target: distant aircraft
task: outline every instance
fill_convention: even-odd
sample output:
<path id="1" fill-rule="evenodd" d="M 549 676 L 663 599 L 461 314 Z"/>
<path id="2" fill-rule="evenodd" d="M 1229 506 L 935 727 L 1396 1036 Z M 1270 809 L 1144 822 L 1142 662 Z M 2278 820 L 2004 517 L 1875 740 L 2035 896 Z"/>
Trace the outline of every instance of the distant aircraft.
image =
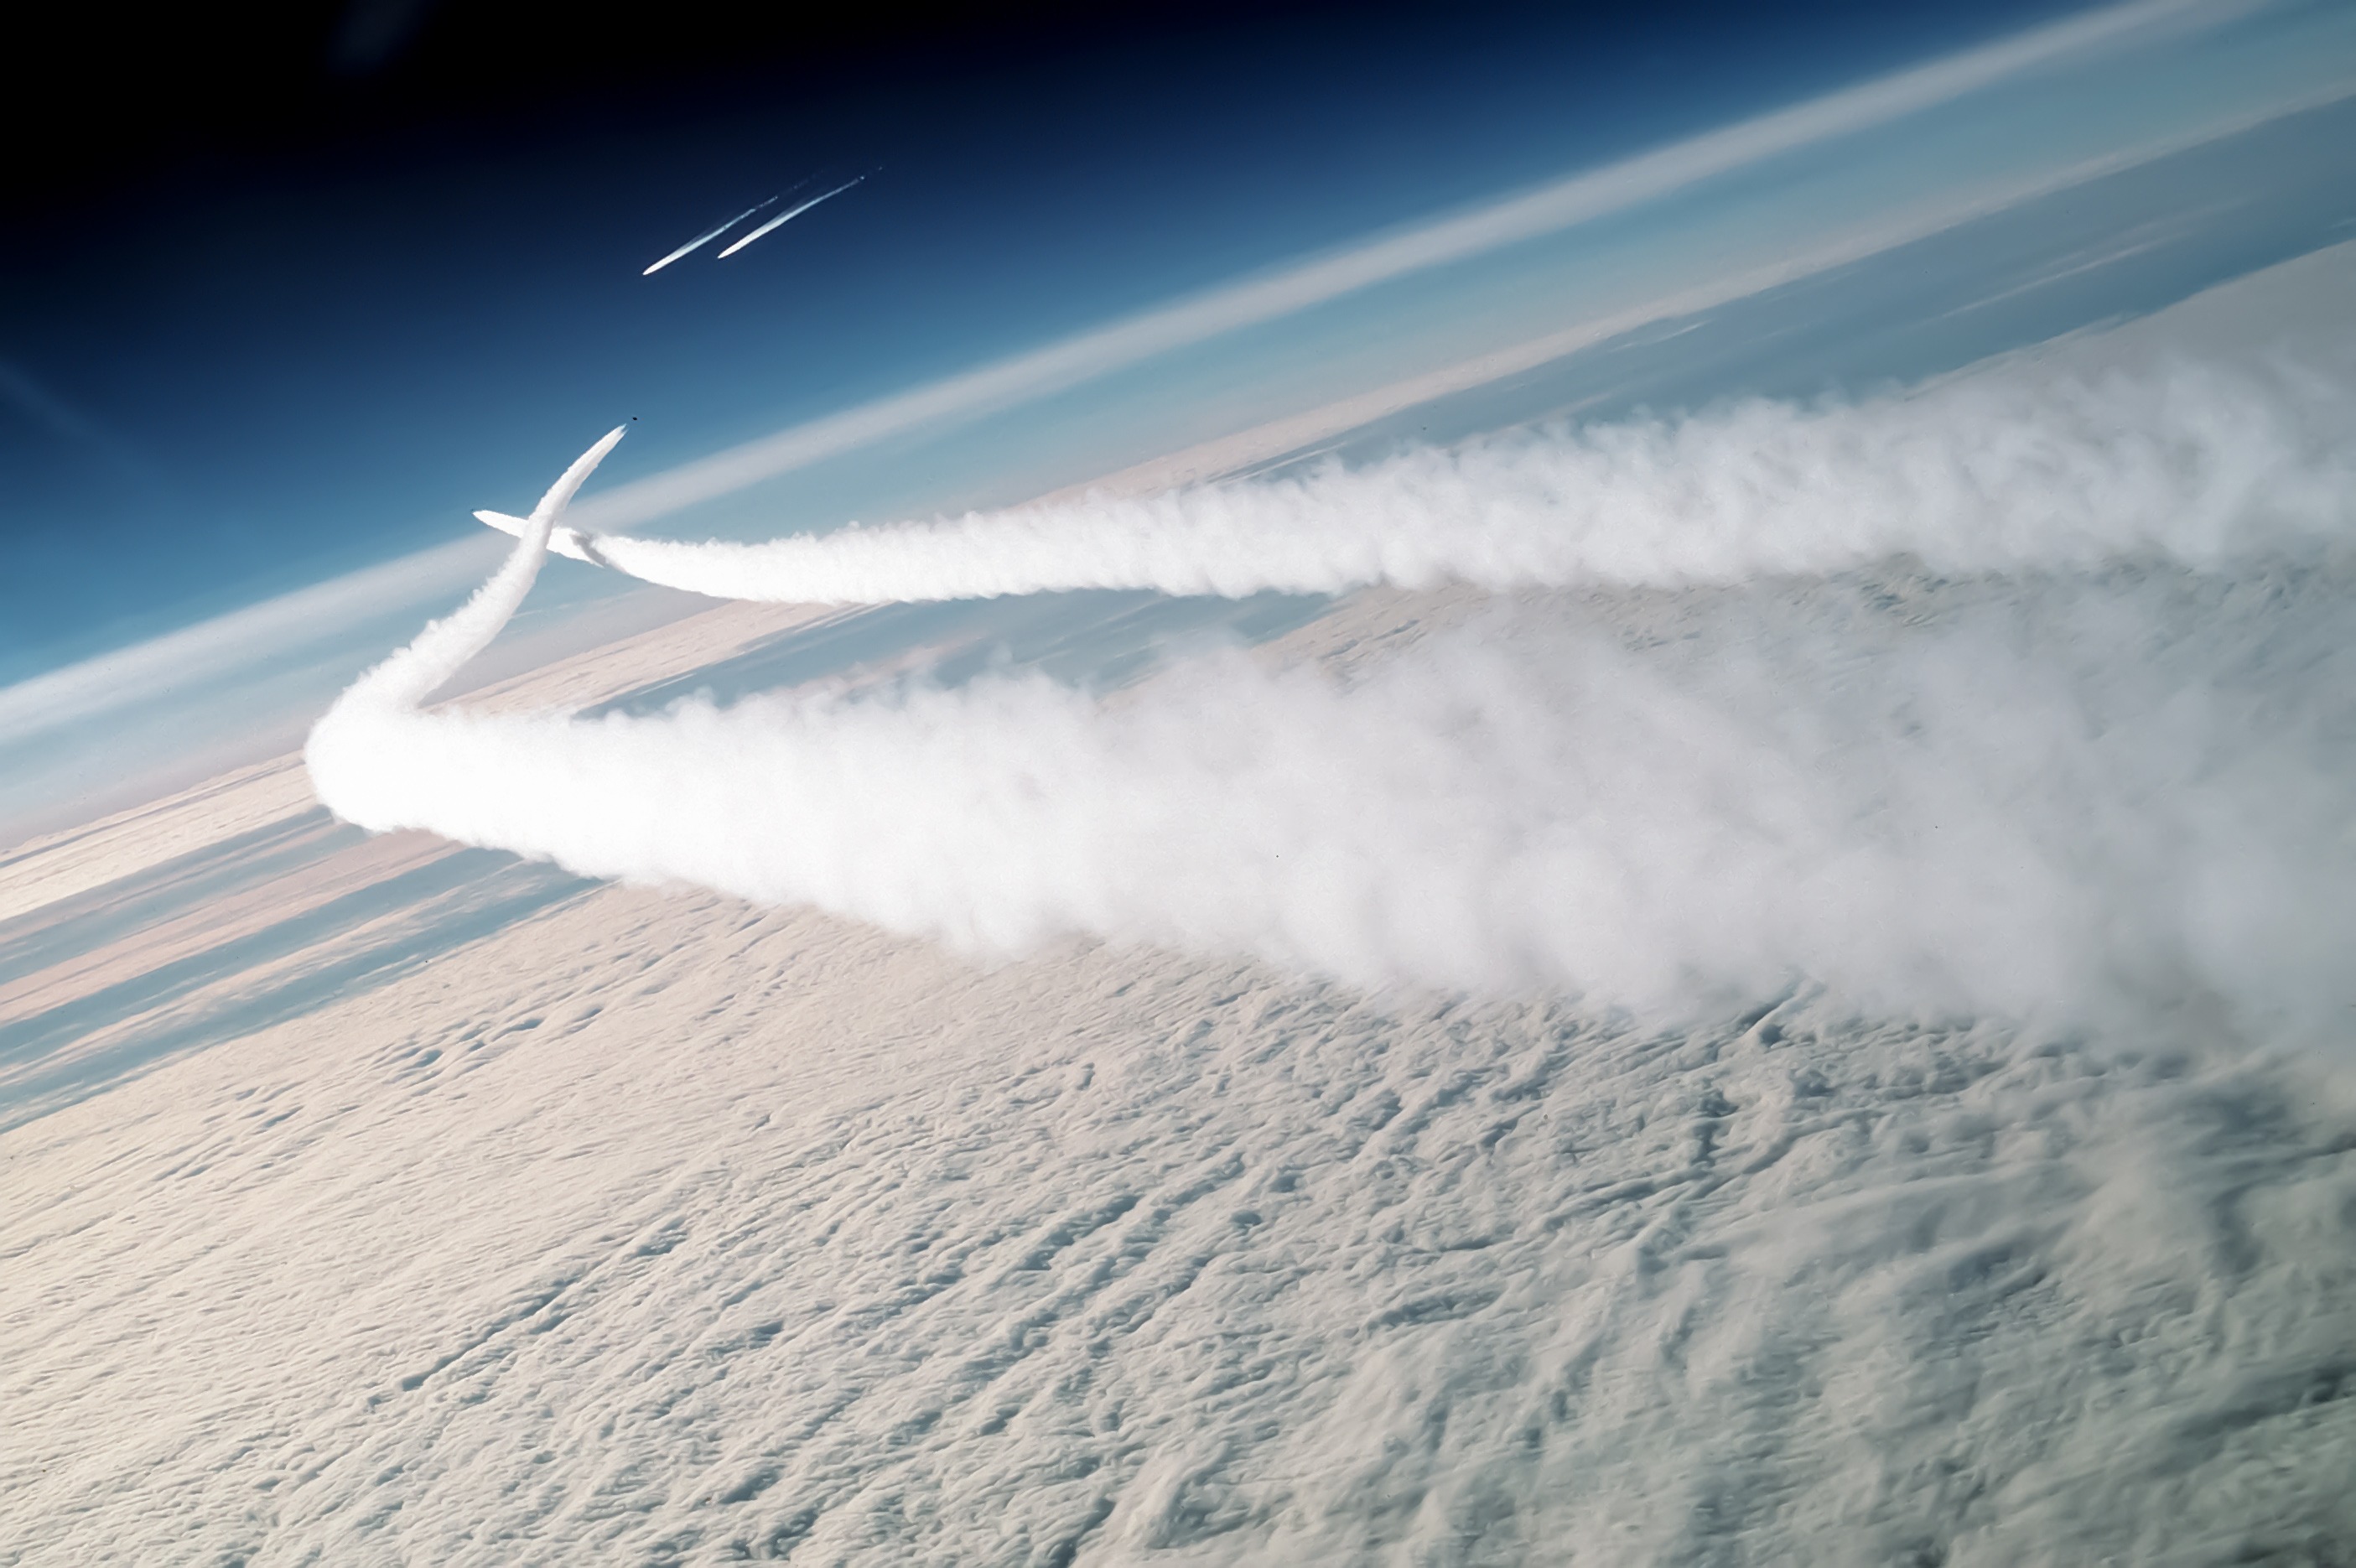
<path id="1" fill-rule="evenodd" d="M 642 270 L 642 275 L 650 275 L 686 256 L 811 182 L 806 178 L 765 199 L 693 238 Z M 800 202 L 744 234 L 719 252 L 721 258 L 732 255 L 815 206 L 862 183 L 869 175 L 863 174 L 845 183 Z"/>
<path id="2" fill-rule="evenodd" d="M 641 275 L 649 275 L 679 260 L 778 200 L 795 188 L 789 188 L 787 191 L 777 193 L 688 242 L 644 269 Z"/>

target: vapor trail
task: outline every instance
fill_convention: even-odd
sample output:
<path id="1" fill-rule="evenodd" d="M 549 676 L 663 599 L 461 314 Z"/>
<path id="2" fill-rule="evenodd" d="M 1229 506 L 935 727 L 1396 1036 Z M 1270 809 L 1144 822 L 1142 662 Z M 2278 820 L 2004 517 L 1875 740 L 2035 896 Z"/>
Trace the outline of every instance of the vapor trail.
<path id="1" fill-rule="evenodd" d="M 477 600 L 345 694 L 315 730 L 305 757 L 322 800 L 370 831 L 412 828 L 553 861 L 579 873 L 817 907 L 985 952 L 1021 952 L 1065 933 L 1258 958 L 1362 983 L 1582 993 L 1594 1002 L 1675 1014 L 1811 980 L 1866 1006 L 2216 1031 L 2268 1038 L 2333 1037 L 2355 1001 L 2356 598 L 2346 557 L 2316 547 L 2347 503 L 2317 432 L 2210 395 L 2222 381 L 2183 374 L 2034 404 L 2082 416 L 2056 435 L 2007 393 L 2004 437 L 1917 451 L 1878 426 L 1721 472 L 1685 470 L 1648 436 L 1567 448 L 1606 457 L 1629 517 L 1718 521 L 1622 576 L 1762 558 L 1792 575 L 1855 553 L 1852 521 L 1933 495 L 1986 535 L 1960 557 L 2029 569 L 1969 579 L 1901 562 L 1844 579 L 1781 575 L 1665 596 L 1598 596 L 1432 638 L 1345 681 L 1227 657 L 1179 664 L 1113 704 L 1038 677 L 867 697 L 801 693 L 640 715 L 423 712 L 423 696 L 498 629 L 548 547 L 561 498 L 536 510 L 511 560 Z M 1324 502 L 1376 552 L 1428 536 L 1474 492 L 1409 463 Z M 1767 553 L 1730 517 L 1829 530 L 1838 551 L 1784 540 Z M 1710 426 L 1713 443 L 1836 414 L 1751 410 Z M 879 565 L 905 584 L 924 564 L 894 553 Z M 2238 539 L 2220 573 L 2185 568 Z"/>
<path id="2" fill-rule="evenodd" d="M 644 269 L 641 275 L 649 275 L 691 253 L 703 245 L 779 199 L 785 193 L 781 192 L 749 208 L 721 224 L 695 237 Z"/>
<path id="3" fill-rule="evenodd" d="M 489 644 L 525 599 L 544 559 L 548 533 L 584 482 L 625 435 L 627 426 L 617 426 L 591 446 L 561 475 L 522 522 L 521 542 L 501 567 L 456 613 L 429 625 L 405 648 L 362 675 L 338 700 L 337 709 L 414 709 Z"/>
<path id="4" fill-rule="evenodd" d="M 722 259 L 734 254 L 773 231 L 833 196 L 846 191 L 865 179 L 864 174 L 804 201 L 768 220 L 727 246 L 719 254 Z"/>
<path id="5" fill-rule="evenodd" d="M 1669 585 L 1834 573 L 1905 556 L 1945 574 L 2080 566 L 2126 555 L 2207 566 L 2256 551 L 2331 546 L 2356 520 L 2356 400 L 2347 388 L 2286 370 L 2243 375 L 2179 364 L 2152 371 L 2045 384 L 1996 372 L 1859 403 L 1804 405 L 1759 401 L 1683 418 L 1529 431 L 1289 478 L 1230 481 L 1143 498 L 1104 497 L 753 543 L 678 542 L 556 530 L 551 548 L 646 580 L 712 596 L 787 602 L 876 604 L 1099 587 L 1230 596 L 1462 582 L 1493 589 L 1588 584 Z M 486 523 L 517 532 L 519 520 L 482 511 Z"/>

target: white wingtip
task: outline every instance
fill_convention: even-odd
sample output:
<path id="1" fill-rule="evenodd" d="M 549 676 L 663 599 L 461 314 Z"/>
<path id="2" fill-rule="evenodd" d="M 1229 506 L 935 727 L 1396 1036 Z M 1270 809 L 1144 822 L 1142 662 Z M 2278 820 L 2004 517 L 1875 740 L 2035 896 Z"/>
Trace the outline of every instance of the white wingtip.
<path id="1" fill-rule="evenodd" d="M 552 528 L 547 547 L 550 553 L 600 566 L 607 564 L 594 553 L 584 535 L 574 529 L 559 525 Z M 487 526 L 520 539 L 530 526 L 529 520 L 489 510 L 477 510 L 473 514 Z"/>

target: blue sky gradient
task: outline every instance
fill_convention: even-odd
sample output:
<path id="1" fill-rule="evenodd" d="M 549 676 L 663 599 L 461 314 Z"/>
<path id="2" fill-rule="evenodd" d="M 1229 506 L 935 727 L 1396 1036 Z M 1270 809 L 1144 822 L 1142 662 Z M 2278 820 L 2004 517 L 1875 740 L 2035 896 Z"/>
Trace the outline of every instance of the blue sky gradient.
<path id="1" fill-rule="evenodd" d="M 614 466 L 622 478 L 1011 352 L 1287 258 L 1753 113 L 2038 18 L 2055 7 L 2019 5 L 1895 18 L 1830 5 L 1750 19 L 1724 8 L 1664 12 L 1651 26 L 1575 8 L 1456 17 L 1375 12 L 1355 27 L 1326 13 L 1081 40 L 959 65 L 912 50 L 873 61 L 814 101 L 732 77 L 697 92 L 608 91 L 531 127 L 471 118 L 464 107 L 355 144 L 199 163 L 38 214 L 0 251 L 0 511 L 14 567 L 0 588 L 0 682 L 24 676 L 466 532 L 467 510 L 529 479 L 530 454 L 572 446 L 583 427 L 640 414 L 640 433 Z M 644 279 L 644 264 L 715 220 L 803 176 L 870 168 L 876 177 L 723 263 L 709 252 Z"/>

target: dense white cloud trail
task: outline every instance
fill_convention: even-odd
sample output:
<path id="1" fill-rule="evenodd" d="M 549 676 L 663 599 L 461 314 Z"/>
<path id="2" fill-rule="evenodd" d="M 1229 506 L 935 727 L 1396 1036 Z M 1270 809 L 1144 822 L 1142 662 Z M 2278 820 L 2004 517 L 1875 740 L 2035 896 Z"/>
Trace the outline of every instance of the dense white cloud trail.
<path id="1" fill-rule="evenodd" d="M 1675 1013 L 1813 980 L 1864 1005 L 2104 1022 L 2174 1018 L 2271 1038 L 2327 1034 L 2356 1002 L 2356 841 L 2348 780 L 2356 759 L 2356 623 L 2344 562 L 2278 556 L 2224 575 L 2159 562 L 1946 581 L 1912 567 L 1836 579 L 1588 597 L 1537 615 L 1506 607 L 1348 681 L 1307 669 L 1274 673 L 1241 655 L 1189 661 L 1112 704 L 1043 679 L 1013 677 L 884 697 L 798 693 L 636 716 L 420 710 L 519 596 L 554 516 L 548 506 L 492 589 L 345 696 L 315 731 L 307 757 L 322 800 L 370 830 L 415 828 L 552 860 L 587 875 L 707 886 L 762 901 L 814 905 L 983 952 L 1018 953 L 1066 933 L 1256 956 L 1352 980 L 1503 993 L 1569 989 L 1601 1002 Z M 1976 512 L 2020 555 L 2090 562 L 2104 538 L 2201 559 L 2233 519 L 2276 518 L 2302 540 L 2339 504 L 2278 425 L 2211 402 L 2201 421 L 2120 434 L 2111 450 L 2180 451 L 2183 429 L 2217 431 L 2179 477 L 2206 499 L 2156 528 L 2118 523 L 2057 553 L 2036 548 L 2033 516 L 2086 519 L 2104 477 L 2053 462 L 2054 442 L 2004 460 L 2032 518 Z M 1847 468 L 1820 464 L 1810 493 L 1859 523 L 1927 489 L 1970 496 L 1947 462 L 1853 437 Z M 1446 496 L 1409 489 L 1378 514 L 1408 532 Z M 1663 467 L 1656 482 L 1672 498 L 1730 486 Z M 2157 461 L 2132 499 L 2170 505 Z M 2174 392 L 2141 405 L 2155 416 L 2185 407 Z"/>
<path id="2" fill-rule="evenodd" d="M 1419 588 L 1453 581 L 1491 587 L 1720 583 L 1844 571 L 1905 556 L 1944 574 L 2087 565 L 2115 558 L 2155 558 L 2209 567 L 2239 556 L 2337 542 L 2356 518 L 2356 400 L 2346 386 L 2286 368 L 2240 373 L 2182 363 L 2140 372 L 2039 381 L 2019 367 L 1859 403 L 1804 405 L 1759 400 L 1682 418 L 1538 429 L 1287 478 L 1237 480 L 1136 499 L 1099 496 L 936 521 L 743 543 L 676 542 L 557 530 L 552 548 L 658 584 L 724 598 L 841 604 L 946 599 L 1089 587 L 1237 596 L 1267 590 L 1332 593 L 1380 583 Z M 484 521 L 516 532 L 519 520 L 481 512 Z"/>

